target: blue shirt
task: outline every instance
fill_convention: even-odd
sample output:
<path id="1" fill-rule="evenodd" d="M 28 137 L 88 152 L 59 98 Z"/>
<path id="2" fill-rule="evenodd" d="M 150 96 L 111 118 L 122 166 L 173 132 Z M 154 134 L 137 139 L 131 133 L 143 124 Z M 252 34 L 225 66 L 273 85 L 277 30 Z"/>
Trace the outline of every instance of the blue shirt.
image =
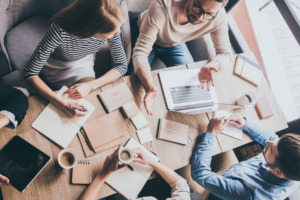
<path id="1" fill-rule="evenodd" d="M 192 178 L 203 187 L 211 193 L 221 199 L 239 200 L 258 199 L 267 199 L 282 200 L 287 197 L 300 186 L 300 181 L 289 181 L 278 178 L 269 172 L 266 168 L 266 162 L 262 153 L 248 160 L 232 165 L 226 172 L 219 174 L 212 172 L 210 167 L 212 156 L 212 145 L 215 139 L 214 134 L 208 132 L 204 134 L 202 139 L 195 149 L 192 159 Z M 247 122 L 243 129 L 248 132 L 253 139 L 266 147 L 266 141 L 276 141 L 279 139 L 276 134 L 267 130 L 261 128 L 251 122 Z"/>

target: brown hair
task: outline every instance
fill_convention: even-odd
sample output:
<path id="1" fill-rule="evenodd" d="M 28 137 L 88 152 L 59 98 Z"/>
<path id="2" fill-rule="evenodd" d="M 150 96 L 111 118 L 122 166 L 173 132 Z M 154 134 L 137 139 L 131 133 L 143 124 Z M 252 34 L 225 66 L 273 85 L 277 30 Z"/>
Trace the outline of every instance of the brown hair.
<path id="1" fill-rule="evenodd" d="M 119 3 L 114 0 L 77 0 L 71 4 L 67 7 L 63 9 L 52 18 L 52 22 L 56 23 L 61 28 L 68 33 L 82 38 L 88 38 L 93 36 L 97 33 L 103 33 L 103 34 L 111 32 L 117 28 L 121 24 L 125 21 L 125 16 Z"/>
<path id="2" fill-rule="evenodd" d="M 278 149 L 279 155 L 276 159 L 276 163 L 278 167 L 288 179 L 300 181 L 300 134 L 291 133 L 290 134 L 286 134 L 281 137 L 278 142 Z"/>

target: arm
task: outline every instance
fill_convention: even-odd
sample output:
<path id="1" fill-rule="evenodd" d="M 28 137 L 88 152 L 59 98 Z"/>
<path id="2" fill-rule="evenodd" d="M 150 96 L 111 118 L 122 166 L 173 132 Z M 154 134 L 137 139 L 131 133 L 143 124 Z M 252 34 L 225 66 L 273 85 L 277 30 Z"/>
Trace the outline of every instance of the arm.
<path id="1" fill-rule="evenodd" d="M 6 177 L 0 174 L 0 187 L 5 184 L 6 185 L 10 184 L 9 183 L 9 179 Z"/>
<path id="2" fill-rule="evenodd" d="M 112 38 L 107 40 L 110 46 L 110 47 L 112 54 L 113 59 L 116 66 L 102 76 L 97 79 L 87 82 L 83 83 L 79 83 L 72 86 L 65 92 L 65 94 L 69 94 L 70 97 L 76 99 L 82 98 L 89 94 L 92 91 L 100 87 L 108 84 L 117 80 L 126 74 L 128 68 L 126 56 L 121 42 L 120 35 L 121 34 L 117 34 Z"/>

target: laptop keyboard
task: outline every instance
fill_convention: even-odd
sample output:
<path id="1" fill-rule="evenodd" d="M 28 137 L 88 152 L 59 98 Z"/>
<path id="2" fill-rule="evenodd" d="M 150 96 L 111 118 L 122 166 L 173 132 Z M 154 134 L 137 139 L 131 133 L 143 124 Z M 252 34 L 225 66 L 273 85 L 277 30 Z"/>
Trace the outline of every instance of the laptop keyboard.
<path id="1" fill-rule="evenodd" d="M 191 102 L 200 101 L 211 100 L 211 96 L 209 92 L 207 89 L 203 89 L 198 87 L 198 85 L 195 85 L 191 86 L 186 86 L 174 87 L 170 88 L 171 95 L 173 100 L 174 104 L 183 103 L 187 103 Z"/>

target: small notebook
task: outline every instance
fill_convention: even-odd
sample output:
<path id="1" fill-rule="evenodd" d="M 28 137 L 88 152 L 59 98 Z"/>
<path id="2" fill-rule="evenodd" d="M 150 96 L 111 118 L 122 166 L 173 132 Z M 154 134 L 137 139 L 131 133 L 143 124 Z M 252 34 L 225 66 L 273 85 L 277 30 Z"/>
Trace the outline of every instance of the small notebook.
<path id="1" fill-rule="evenodd" d="M 33 123 L 32 127 L 65 149 L 68 146 L 81 127 L 86 121 L 92 113 L 94 111 L 95 107 L 87 101 L 83 99 L 79 100 L 80 101 L 69 98 L 67 95 L 62 95 L 68 88 L 64 85 L 57 94 L 57 96 L 69 102 L 79 102 L 83 104 L 87 108 L 88 112 L 85 116 L 81 117 L 74 118 L 70 118 L 67 116 L 60 110 L 52 104 L 50 102 L 48 105 L 40 114 Z"/>
<path id="2" fill-rule="evenodd" d="M 144 116 L 140 111 L 139 113 L 130 118 L 130 119 L 137 130 L 138 129 L 139 129 L 147 125 L 148 123 L 148 122 Z"/>
<path id="3" fill-rule="evenodd" d="M 273 114 L 272 110 L 269 105 L 267 99 L 264 97 L 260 97 L 257 101 L 256 106 L 255 104 L 255 108 L 257 112 L 260 119 L 264 119 L 272 116 Z"/>
<path id="4" fill-rule="evenodd" d="M 160 139 L 164 140 L 181 144 L 186 145 L 188 140 L 188 132 L 189 126 L 185 124 L 180 123 L 165 119 L 160 119 L 159 122 L 158 135 L 158 139 Z"/>
<path id="5" fill-rule="evenodd" d="M 83 128 L 89 142 L 93 150 L 95 150 L 105 144 L 116 138 L 118 138 L 128 133 L 127 128 L 127 126 L 123 117 L 119 110 L 113 112 L 101 117 L 94 120 L 90 121 L 83 125 Z"/>
<path id="6" fill-rule="evenodd" d="M 73 168 L 72 173 L 72 184 L 90 184 L 92 180 L 92 173 L 91 168 L 90 161 L 86 160 L 80 160 L 77 165 Z"/>
<path id="7" fill-rule="evenodd" d="M 136 198 L 146 183 L 148 179 L 153 171 L 153 169 L 151 166 L 142 164 L 135 162 L 133 162 L 129 164 L 132 168 L 126 167 L 120 169 L 114 172 L 110 175 L 106 181 L 107 184 L 109 185 L 119 193 L 128 199 L 136 199 Z M 126 147 L 133 149 L 138 148 L 140 147 L 146 154 L 154 159 L 154 160 L 159 161 L 159 158 L 157 157 L 143 146 L 138 143 L 137 141 L 132 138 L 131 138 L 125 146 Z"/>
<path id="8" fill-rule="evenodd" d="M 143 128 L 145 129 L 138 130 L 137 133 L 140 143 L 142 144 L 152 141 L 153 139 L 150 128 Z"/>
<path id="9" fill-rule="evenodd" d="M 229 124 L 225 128 L 222 132 L 224 134 L 240 140 L 242 140 L 243 135 L 243 131 L 242 128 L 240 128 L 233 126 Z M 226 119 L 227 118 L 232 114 L 228 112 L 223 110 L 219 110 L 221 111 L 215 111 L 213 114 L 213 118 L 223 117 L 223 115 Z"/>
<path id="10" fill-rule="evenodd" d="M 263 75 L 263 68 L 251 60 L 242 55 L 239 55 L 236 60 L 234 71 L 233 73 L 239 77 L 256 86 L 260 85 L 262 81 Z"/>
<path id="11" fill-rule="evenodd" d="M 109 113 L 121 107 L 125 104 L 131 101 L 133 101 L 134 98 L 133 95 L 128 87 L 126 83 L 123 82 L 115 86 L 100 93 L 99 96 L 101 100 Z"/>
<path id="12" fill-rule="evenodd" d="M 136 115 L 140 112 L 135 102 L 133 101 L 130 102 L 122 106 L 122 108 L 124 112 L 128 119 L 129 118 L 130 118 Z"/>

